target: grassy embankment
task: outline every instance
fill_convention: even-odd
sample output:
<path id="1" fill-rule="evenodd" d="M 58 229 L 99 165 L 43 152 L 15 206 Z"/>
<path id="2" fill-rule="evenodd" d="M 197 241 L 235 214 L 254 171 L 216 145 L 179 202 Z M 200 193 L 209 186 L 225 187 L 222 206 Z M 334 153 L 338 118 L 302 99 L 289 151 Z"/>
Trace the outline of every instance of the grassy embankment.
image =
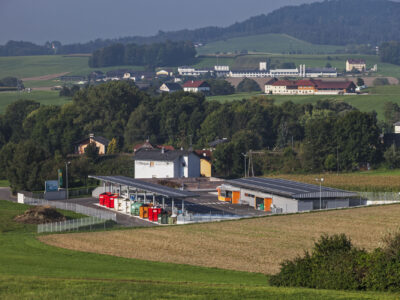
<path id="1" fill-rule="evenodd" d="M 260 274 L 165 263 L 154 262 L 82 252 L 78 252 L 49 246 L 40 242 L 35 233 L 35 226 L 17 224 L 11 219 L 25 210 L 27 206 L 1 201 L 0 203 L 0 298 L 7 299 L 100 299 L 162 298 L 167 299 L 264 299 L 268 298 L 279 299 L 335 299 L 339 298 L 354 299 L 396 299 L 400 295 L 385 293 L 370 293 L 306 289 L 298 288 L 279 288 L 267 286 L 267 276 Z M 140 245 L 146 247 L 148 253 L 156 253 L 151 242 L 151 231 L 133 230 L 115 231 L 115 234 L 133 233 L 141 237 Z M 198 243 L 197 248 L 199 255 L 212 257 L 211 253 L 203 253 Z M 172 247 L 176 242 L 168 239 L 168 242 Z M 196 228 L 191 225 L 177 228 Z M 58 236 L 68 237 L 70 234 L 62 234 Z M 193 234 L 188 241 L 193 239 Z M 130 251 L 134 252 L 135 246 Z"/>
<path id="2" fill-rule="evenodd" d="M 334 53 L 337 51 L 344 50 L 345 47 L 341 46 L 323 45 L 316 45 L 290 36 L 285 34 L 262 34 L 258 35 L 254 35 L 243 37 L 233 38 L 209 43 L 201 47 L 197 48 L 198 53 L 202 55 L 218 53 L 230 53 L 241 52 L 242 50 L 246 50 L 250 52 L 277 53 L 300 52 L 309 54 L 328 53 Z"/>

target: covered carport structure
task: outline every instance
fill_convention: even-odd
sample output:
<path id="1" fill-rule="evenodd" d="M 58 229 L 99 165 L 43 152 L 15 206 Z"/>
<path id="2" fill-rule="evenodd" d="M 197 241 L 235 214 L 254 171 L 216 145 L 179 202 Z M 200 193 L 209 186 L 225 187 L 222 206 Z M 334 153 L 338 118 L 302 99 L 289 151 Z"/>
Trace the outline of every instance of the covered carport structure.
<path id="1" fill-rule="evenodd" d="M 138 179 L 122 176 L 105 176 L 89 175 L 88 178 L 96 179 L 102 182 L 103 192 L 110 192 L 117 193 L 121 196 L 132 201 L 138 201 L 142 200 L 146 203 L 149 195 L 151 198 L 150 202 L 154 203 L 161 198 L 161 204 L 164 210 L 165 208 L 165 200 L 171 199 L 173 209 L 175 200 L 182 200 L 182 212 L 184 208 L 184 200 L 187 198 L 199 196 L 193 192 L 175 189 L 167 186 L 152 183 Z"/>

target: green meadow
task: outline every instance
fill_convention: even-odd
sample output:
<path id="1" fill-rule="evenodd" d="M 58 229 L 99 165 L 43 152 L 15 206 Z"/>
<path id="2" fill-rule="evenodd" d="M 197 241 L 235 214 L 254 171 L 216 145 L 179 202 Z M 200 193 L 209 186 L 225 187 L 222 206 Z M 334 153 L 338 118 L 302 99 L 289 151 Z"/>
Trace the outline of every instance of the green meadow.
<path id="1" fill-rule="evenodd" d="M 352 105 L 361 111 L 366 112 L 376 111 L 379 119 L 384 120 L 384 106 L 385 102 L 390 101 L 394 102 L 400 105 L 400 85 L 394 85 L 392 86 L 385 86 L 369 88 L 368 90 L 369 94 L 361 95 L 267 95 L 259 93 L 241 93 L 230 95 L 208 97 L 207 100 L 212 101 L 227 102 L 236 100 L 249 99 L 255 96 L 263 96 L 273 100 L 275 104 L 281 104 L 288 101 L 298 104 L 315 103 L 320 100 L 326 100 L 343 101 Z"/>
<path id="2" fill-rule="evenodd" d="M 27 92 L 20 92 L 16 91 L 10 92 L 0 92 L 0 114 L 4 113 L 8 105 L 20 99 L 37 101 L 44 105 L 61 105 L 71 101 L 71 98 L 65 97 L 59 97 L 59 91 L 36 91 L 34 90 L 29 93 Z"/>
<path id="3" fill-rule="evenodd" d="M 28 207 L 23 205 L 0 200 L 0 299 L 140 299 L 144 298 L 167 299 L 321 299 L 397 299 L 400 295 L 388 293 L 355 292 L 305 289 L 301 288 L 280 288 L 268 286 L 268 276 L 260 274 L 174 264 L 153 262 L 73 251 L 54 247 L 43 244 L 37 238 L 36 225 L 23 225 L 13 221 L 13 217 L 25 211 Z M 69 217 L 75 218 L 81 216 L 68 213 Z M 144 236 L 143 242 L 147 241 Z"/>
<path id="4" fill-rule="evenodd" d="M 298 39 L 285 34 L 261 34 L 259 35 L 253 35 L 244 37 L 232 38 L 209 43 L 197 49 L 197 51 L 200 55 L 220 53 L 239 53 L 244 50 L 251 52 L 278 53 L 289 53 L 289 52 L 313 54 L 330 53 L 334 53 L 338 51 L 344 50 L 345 47 L 341 46 L 323 45 L 317 45 L 304 41 Z"/>

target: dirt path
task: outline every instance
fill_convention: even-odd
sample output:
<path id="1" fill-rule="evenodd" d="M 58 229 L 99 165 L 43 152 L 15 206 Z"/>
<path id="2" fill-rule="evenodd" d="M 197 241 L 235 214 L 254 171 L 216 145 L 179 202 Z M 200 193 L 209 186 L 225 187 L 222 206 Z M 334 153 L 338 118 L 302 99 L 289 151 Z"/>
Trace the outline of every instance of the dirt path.
<path id="1" fill-rule="evenodd" d="M 63 76 L 70 73 L 71 72 L 63 72 L 61 73 L 51 74 L 40 76 L 24 78 L 22 78 L 22 81 L 40 81 L 51 80 L 61 76 Z"/>

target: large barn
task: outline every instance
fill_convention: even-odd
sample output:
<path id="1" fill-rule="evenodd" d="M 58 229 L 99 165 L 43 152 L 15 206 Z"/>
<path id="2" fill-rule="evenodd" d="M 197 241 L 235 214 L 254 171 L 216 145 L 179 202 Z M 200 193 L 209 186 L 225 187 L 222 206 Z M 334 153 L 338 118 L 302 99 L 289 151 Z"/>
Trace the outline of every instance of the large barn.
<path id="1" fill-rule="evenodd" d="M 246 204 L 260 210 L 276 213 L 291 213 L 314 210 L 339 208 L 352 206 L 358 194 L 352 192 L 326 187 L 322 185 L 315 185 L 281 179 L 271 178 L 259 178 L 253 177 L 251 178 L 244 178 L 226 181 L 225 183 L 217 188 L 218 192 L 218 199 L 222 201 L 226 201 L 238 204 Z"/>

